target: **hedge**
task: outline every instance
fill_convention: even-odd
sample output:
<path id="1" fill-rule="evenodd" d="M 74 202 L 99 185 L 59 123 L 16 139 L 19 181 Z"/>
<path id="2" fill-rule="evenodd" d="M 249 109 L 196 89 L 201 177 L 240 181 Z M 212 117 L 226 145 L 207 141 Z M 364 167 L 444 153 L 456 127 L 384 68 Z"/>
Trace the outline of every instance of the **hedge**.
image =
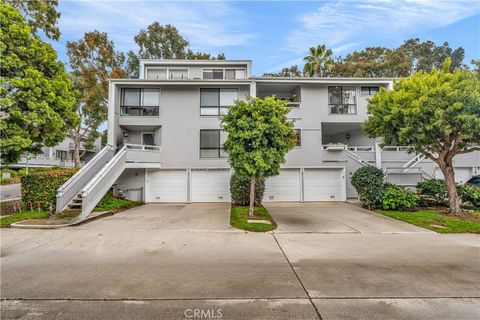
<path id="1" fill-rule="evenodd" d="M 40 204 L 40 209 L 46 211 L 51 209 L 55 211 L 56 200 L 56 196 L 58 188 L 69 179 L 72 175 L 76 173 L 78 169 L 74 168 L 70 168 L 66 169 L 62 168 L 57 168 L 47 171 L 39 171 L 26 175 L 21 178 L 22 187 L 22 201 L 25 208 L 29 209 L 30 203 L 36 210 Z"/>
<path id="2" fill-rule="evenodd" d="M 412 210 L 416 208 L 419 204 L 420 196 L 411 192 L 411 191 L 404 187 L 388 183 L 385 186 L 385 190 L 383 194 L 382 205 L 383 210 Z"/>
<path id="3" fill-rule="evenodd" d="M 234 205 L 247 206 L 249 205 L 250 185 L 250 177 L 245 177 L 233 174 L 230 181 L 230 186 L 231 200 Z M 255 194 L 255 205 L 261 204 L 265 189 L 265 180 L 258 177 L 256 181 Z"/>
<path id="4" fill-rule="evenodd" d="M 382 170 L 372 166 L 368 165 L 360 168 L 354 172 L 351 179 L 351 183 L 355 188 L 358 194 L 360 199 L 363 203 L 366 208 L 371 209 L 381 208 L 382 204 L 383 194 L 385 189 L 384 180 L 384 174 Z"/>

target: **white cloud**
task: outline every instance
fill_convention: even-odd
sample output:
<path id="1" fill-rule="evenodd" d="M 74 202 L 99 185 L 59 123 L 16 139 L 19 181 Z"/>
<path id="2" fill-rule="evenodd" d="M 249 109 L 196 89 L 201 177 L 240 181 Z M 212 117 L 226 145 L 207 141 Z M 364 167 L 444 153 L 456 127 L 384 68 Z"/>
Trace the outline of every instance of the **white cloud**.
<path id="1" fill-rule="evenodd" d="M 361 0 L 356 2 L 350 1 L 324 2 L 317 10 L 296 17 L 300 27 L 288 33 L 286 40 L 286 48 L 290 51 L 298 54 L 303 53 L 310 47 L 319 43 L 324 43 L 329 47 L 333 48 L 335 54 L 339 54 L 354 46 L 356 42 L 364 42 L 370 38 L 380 39 L 385 38 L 404 39 L 412 34 L 446 26 L 460 20 L 479 13 L 480 7 L 478 0 L 451 1 L 437 0 L 380 0 Z"/>
<path id="2" fill-rule="evenodd" d="M 172 24 L 176 26 L 184 37 L 190 42 L 192 49 L 202 51 L 217 50 L 222 53 L 222 47 L 243 45 L 247 43 L 257 35 L 253 32 L 247 31 L 248 27 L 245 17 L 246 13 L 235 7 L 229 2 L 180 2 L 146 1 L 65 1 L 60 3 L 60 9 L 61 13 L 60 24 L 63 39 L 75 40 L 81 37 L 87 31 L 97 30 L 107 32 L 114 41 L 117 48 L 124 51 L 135 48 L 133 38 L 140 30 L 145 28 L 154 21 L 164 24 Z"/>

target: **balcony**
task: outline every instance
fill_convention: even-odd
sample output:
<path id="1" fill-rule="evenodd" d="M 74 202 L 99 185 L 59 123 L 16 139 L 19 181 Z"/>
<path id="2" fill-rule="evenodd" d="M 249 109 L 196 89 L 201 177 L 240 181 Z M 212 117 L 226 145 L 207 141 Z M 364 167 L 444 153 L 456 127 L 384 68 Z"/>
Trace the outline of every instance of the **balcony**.
<path id="1" fill-rule="evenodd" d="M 80 150 L 84 150 L 92 152 L 98 152 L 99 150 L 97 146 L 92 146 L 92 148 L 86 148 L 83 142 L 81 142 L 80 146 Z M 74 150 L 75 148 L 75 143 L 71 142 L 69 144 L 69 150 Z"/>
<path id="2" fill-rule="evenodd" d="M 58 158 L 36 157 L 22 157 L 19 162 L 9 166 L 17 168 L 28 167 L 35 167 L 39 168 L 52 167 L 65 167 L 69 168 L 74 167 L 74 162 L 71 160 L 63 160 Z M 80 166 L 83 166 L 85 162 L 81 160 Z"/>
<path id="3" fill-rule="evenodd" d="M 330 104 L 329 107 L 329 114 L 334 115 L 341 114 L 345 114 L 356 115 L 357 113 L 357 108 L 356 104 Z"/>
<path id="4" fill-rule="evenodd" d="M 159 116 L 159 107 L 157 106 L 122 106 L 121 109 L 121 116 Z"/>
<path id="5" fill-rule="evenodd" d="M 159 168 L 161 164 L 162 155 L 160 146 L 147 145 L 131 144 L 126 144 L 127 156 L 126 154 L 127 167 L 132 168 Z"/>

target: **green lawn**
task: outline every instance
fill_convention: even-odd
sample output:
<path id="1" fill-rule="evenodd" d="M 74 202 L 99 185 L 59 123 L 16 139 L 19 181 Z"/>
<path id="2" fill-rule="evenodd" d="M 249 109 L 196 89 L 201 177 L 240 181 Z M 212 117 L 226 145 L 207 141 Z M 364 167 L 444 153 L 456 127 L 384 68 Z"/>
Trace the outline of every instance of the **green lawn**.
<path id="1" fill-rule="evenodd" d="M 131 201 L 126 199 L 122 199 L 116 198 L 110 195 L 106 195 L 100 202 L 94 210 L 95 212 L 108 211 L 117 212 L 121 211 L 138 206 L 143 204 L 143 202 Z"/>
<path id="2" fill-rule="evenodd" d="M 386 216 L 393 218 L 441 233 L 480 233 L 480 212 L 473 212 L 464 217 L 456 217 L 444 214 L 447 211 L 431 210 L 421 210 L 410 212 L 377 210 L 377 212 Z M 435 227 L 440 226 L 442 227 Z"/>
<path id="3" fill-rule="evenodd" d="M 254 212 L 254 217 L 248 217 L 248 207 L 238 206 L 232 206 L 231 212 L 230 223 L 234 227 L 243 230 L 257 232 L 264 232 L 274 230 L 277 226 L 275 222 L 271 216 L 268 212 L 265 207 L 255 207 Z M 252 223 L 246 222 L 248 219 L 253 220 L 267 220 L 273 223 L 272 224 Z"/>
<path id="4" fill-rule="evenodd" d="M 41 212 L 35 211 L 24 211 L 3 217 L 0 219 L 0 223 L 2 228 L 11 226 L 9 225 L 11 224 L 20 221 L 30 219 L 45 219 L 49 217 L 49 213 L 40 211 Z"/>

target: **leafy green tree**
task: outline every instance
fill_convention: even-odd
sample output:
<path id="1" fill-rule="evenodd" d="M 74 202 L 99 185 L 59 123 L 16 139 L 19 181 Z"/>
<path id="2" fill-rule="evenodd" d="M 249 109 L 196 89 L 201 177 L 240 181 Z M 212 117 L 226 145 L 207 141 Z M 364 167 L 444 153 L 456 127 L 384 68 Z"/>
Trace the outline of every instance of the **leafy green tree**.
<path id="1" fill-rule="evenodd" d="M 332 58 L 332 52 L 330 49 L 326 49 L 326 45 L 318 45 L 315 47 L 311 47 L 309 50 L 309 55 L 304 58 L 305 63 L 303 71 L 306 76 L 313 77 L 324 77 L 330 74 L 330 71 L 333 66 L 334 62 Z"/>
<path id="2" fill-rule="evenodd" d="M 287 67 L 283 68 L 280 72 L 276 73 L 264 73 L 263 76 L 266 77 L 300 77 L 302 76 L 302 72 L 299 70 L 297 65 L 293 65 L 295 66 Z"/>
<path id="3" fill-rule="evenodd" d="M 73 86 L 63 64 L 57 60 L 57 55 L 51 46 L 32 34 L 31 30 L 25 19 L 18 10 L 9 5 L 0 4 L 1 41 L 0 46 L 0 115 L 0 136 L 1 158 L 4 165 L 18 162 L 23 153 L 40 153 L 43 146 L 54 146 L 63 140 L 67 131 L 79 124 L 79 119 L 74 110 L 75 99 Z"/>
<path id="4" fill-rule="evenodd" d="M 61 14 L 56 9 L 58 5 L 58 0 L 6 0 L 3 2 L 10 5 L 21 11 L 27 19 L 32 34 L 37 34 L 38 29 L 42 29 L 47 37 L 56 40 L 58 40 L 60 36 L 60 31 L 57 24 Z"/>
<path id="5" fill-rule="evenodd" d="M 369 100 L 368 112 L 369 116 L 364 128 L 368 136 L 373 138 L 381 137 L 385 145 L 395 142 L 401 145 L 412 145 L 416 151 L 426 156 L 438 165 L 444 176 L 448 194 L 450 214 L 461 214 L 460 203 L 455 183 L 453 160 L 456 155 L 480 150 L 480 84 L 480 73 L 465 69 L 450 71 L 451 60 L 447 59 L 441 71 L 434 69 L 428 73 L 416 72 L 411 76 L 395 83 L 392 91 L 383 89 Z"/>
<path id="6" fill-rule="evenodd" d="M 223 146 L 229 157 L 229 161 L 236 174 L 250 178 L 250 200 L 249 215 L 253 216 L 255 188 L 256 179 L 262 179 L 279 174 L 280 165 L 285 162 L 285 156 L 294 146 L 293 138 L 295 134 L 293 123 L 287 119 L 288 110 L 285 102 L 272 97 L 268 97 L 264 99 L 256 98 L 250 98 L 246 101 L 239 100 L 229 108 L 229 112 L 222 119 L 223 130 L 229 134 Z"/>
<path id="7" fill-rule="evenodd" d="M 341 57 L 337 58 L 332 68 L 332 75 L 338 77 L 402 77 L 410 75 L 411 63 L 407 56 L 401 51 L 380 47 L 369 47 L 364 50 L 349 54 L 344 58 Z"/>
<path id="8" fill-rule="evenodd" d="M 152 22 L 147 28 L 140 31 L 134 38 L 135 41 L 139 48 L 138 52 L 130 51 L 127 54 L 127 68 L 129 76 L 133 78 L 138 78 L 139 60 L 142 59 L 212 59 L 225 60 L 224 54 L 219 54 L 216 58 L 207 53 L 195 52 L 189 48 L 189 42 L 181 35 L 176 27 L 170 24 L 164 26 L 157 22 Z"/>
<path id="9" fill-rule="evenodd" d="M 109 40 L 107 33 L 96 31 L 85 33 L 83 38 L 77 41 L 71 42 L 67 42 L 67 53 L 70 59 L 71 73 L 74 83 L 79 93 L 76 106 L 76 111 L 83 121 L 74 128 L 68 132 L 75 144 L 74 157 L 75 166 L 80 166 L 80 151 L 81 141 L 85 139 L 87 148 L 100 135 L 97 131 L 98 127 L 107 119 L 108 109 L 108 93 L 109 79 L 124 78 L 127 76 L 126 72 L 124 68 L 125 56 L 120 52 L 116 51 L 113 41 Z"/>
<path id="10" fill-rule="evenodd" d="M 461 47 L 454 50 L 449 46 L 448 42 L 445 42 L 441 45 L 437 45 L 432 41 L 428 40 L 428 41 L 421 42 L 419 38 L 406 40 L 397 50 L 403 52 L 410 62 L 411 64 L 411 68 L 410 73 L 414 71 L 421 71 L 428 72 L 433 69 L 441 70 L 444 62 L 447 58 L 451 59 L 450 71 L 455 69 L 464 67 L 463 62 L 465 50 Z"/>
<path id="11" fill-rule="evenodd" d="M 446 42 L 441 45 L 437 45 L 431 41 L 427 41 L 421 42 L 418 38 L 406 40 L 401 46 L 391 49 L 383 47 L 369 47 L 361 51 L 356 51 L 348 55 L 344 58 L 340 57 L 337 58 L 332 69 L 332 75 L 339 77 L 407 77 L 415 71 L 423 71 L 428 72 L 434 68 L 438 70 L 442 69 L 443 62 L 449 57 L 452 61 L 450 70 L 465 67 L 463 63 L 464 55 L 464 49 L 460 47 L 454 50 Z"/>

